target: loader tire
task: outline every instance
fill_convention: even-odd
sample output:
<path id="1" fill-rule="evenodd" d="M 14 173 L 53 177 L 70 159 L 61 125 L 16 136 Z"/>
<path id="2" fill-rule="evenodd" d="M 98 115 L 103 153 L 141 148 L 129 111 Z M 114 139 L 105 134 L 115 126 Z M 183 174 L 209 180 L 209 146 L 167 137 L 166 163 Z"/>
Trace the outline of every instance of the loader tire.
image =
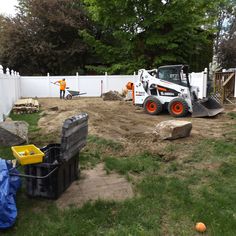
<path id="1" fill-rule="evenodd" d="M 183 117 L 187 115 L 188 114 L 188 110 L 189 110 L 187 102 L 183 99 L 179 98 L 176 98 L 172 100 L 168 105 L 168 110 L 171 115 L 175 117 Z"/>
<path id="2" fill-rule="evenodd" d="M 162 107 L 163 107 L 161 102 L 155 97 L 153 96 L 151 96 L 147 98 L 146 99 L 144 103 L 144 109 L 146 112 L 147 113 L 152 115 L 156 115 L 161 113 L 162 109 Z"/>

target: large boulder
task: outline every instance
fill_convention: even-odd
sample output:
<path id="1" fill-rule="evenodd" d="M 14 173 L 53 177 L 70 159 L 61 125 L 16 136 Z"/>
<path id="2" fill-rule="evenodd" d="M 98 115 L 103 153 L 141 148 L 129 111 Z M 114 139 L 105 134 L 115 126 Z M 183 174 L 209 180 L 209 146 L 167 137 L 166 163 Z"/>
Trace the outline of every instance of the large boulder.
<path id="1" fill-rule="evenodd" d="M 187 121 L 177 120 L 169 120 L 167 121 L 163 121 L 156 125 L 154 133 L 156 134 L 159 139 L 166 140 L 172 140 L 189 136 L 192 128 L 192 123 Z"/>
<path id="2" fill-rule="evenodd" d="M 28 123 L 27 123 L 23 121 L 13 121 L 7 120 L 9 121 L 1 122 L 0 125 L 0 146 L 11 146 L 23 144 L 23 143 L 28 142 Z"/>

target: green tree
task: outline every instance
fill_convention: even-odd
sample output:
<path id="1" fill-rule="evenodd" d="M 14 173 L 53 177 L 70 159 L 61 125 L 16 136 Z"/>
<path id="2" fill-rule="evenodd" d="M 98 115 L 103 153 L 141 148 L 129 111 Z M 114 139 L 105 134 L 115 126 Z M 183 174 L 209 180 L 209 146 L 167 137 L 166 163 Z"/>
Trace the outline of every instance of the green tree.
<path id="1" fill-rule="evenodd" d="M 218 27 L 218 32 L 219 38 L 218 42 L 216 39 L 216 47 L 215 54 L 221 67 L 226 68 L 235 68 L 236 66 L 236 12 L 236 0 L 224 0 L 226 1 L 221 0 L 224 2 L 220 11 L 221 15 L 217 20 L 221 22 L 222 26 L 220 32 Z"/>
<path id="2" fill-rule="evenodd" d="M 12 67 L 17 70 L 22 74 L 44 74 L 48 72 L 55 74 L 72 74 L 76 71 L 83 72 L 86 62 L 86 58 L 89 58 L 89 51 L 87 46 L 79 34 L 79 31 L 85 29 L 91 33 L 93 28 L 87 16 L 82 2 L 77 0 L 19 0 L 19 5 L 17 17 L 12 18 L 6 18 L 2 20 L 0 34 L 1 43 L 0 44 L 0 61 L 6 66 Z"/>
<path id="3" fill-rule="evenodd" d="M 225 40 L 230 34 L 230 30 L 232 23 L 233 19 L 234 21 L 234 15 L 233 17 L 234 11 L 235 6 L 236 8 L 236 0 L 221 0 L 218 5 L 218 6 L 213 13 L 213 15 L 217 15 L 217 18 L 215 22 L 215 27 L 214 54 L 215 55 L 217 56 L 219 52 L 221 42 Z"/>
<path id="4" fill-rule="evenodd" d="M 228 31 L 227 36 L 222 40 L 220 45 L 219 46 L 219 53 L 218 53 L 220 65 L 224 68 L 228 69 L 229 68 L 236 68 L 236 14 L 231 20 Z"/>
<path id="5" fill-rule="evenodd" d="M 105 0 L 19 0 L 18 15 L 13 18 L 0 17 L 0 63 L 24 74 L 44 74 L 48 72 L 55 74 L 71 74 L 77 71 L 81 73 L 94 71 L 100 73 L 107 71 L 111 73 L 132 73 L 140 68 L 148 68 L 166 64 L 188 63 L 194 72 L 202 70 L 211 61 L 214 36 L 221 35 L 218 25 L 224 26 L 221 19 L 225 17 L 227 2 L 232 2 L 236 0 L 217 0 L 213 1 L 197 0 Z"/>
<path id="6" fill-rule="evenodd" d="M 107 70 L 111 73 L 124 72 L 131 72 L 142 67 L 155 67 L 163 64 L 176 63 L 190 63 L 193 70 L 202 70 L 211 60 L 212 55 L 213 29 L 213 24 L 216 19 L 217 14 L 213 15 L 208 13 L 216 12 L 221 0 L 216 1 L 194 0 L 118 0 L 113 0 L 109 1 L 103 0 L 84 0 L 94 21 L 98 23 L 102 29 L 100 35 L 92 35 L 87 32 L 83 31 L 82 35 L 93 48 L 95 53 L 99 55 L 103 60 Z M 99 67 L 93 69 L 99 70 Z"/>

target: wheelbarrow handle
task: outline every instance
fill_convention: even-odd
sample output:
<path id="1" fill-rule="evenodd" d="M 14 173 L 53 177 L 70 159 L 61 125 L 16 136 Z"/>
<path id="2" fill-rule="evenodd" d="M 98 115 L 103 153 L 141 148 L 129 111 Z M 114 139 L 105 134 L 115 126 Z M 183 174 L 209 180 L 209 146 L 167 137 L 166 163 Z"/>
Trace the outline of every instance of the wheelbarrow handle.
<path id="1" fill-rule="evenodd" d="M 13 176 L 17 176 L 26 178 L 41 179 L 45 179 L 47 178 L 52 174 L 59 168 L 57 167 L 56 166 L 53 170 L 46 175 L 42 176 L 36 176 L 23 174 L 11 173 L 9 171 L 9 175 Z"/>

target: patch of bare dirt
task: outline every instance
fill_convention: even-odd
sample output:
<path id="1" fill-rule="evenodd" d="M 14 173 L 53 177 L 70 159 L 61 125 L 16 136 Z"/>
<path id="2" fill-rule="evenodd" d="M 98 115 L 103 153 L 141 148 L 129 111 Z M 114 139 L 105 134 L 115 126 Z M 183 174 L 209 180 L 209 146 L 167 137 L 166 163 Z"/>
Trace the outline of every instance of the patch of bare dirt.
<path id="1" fill-rule="evenodd" d="M 157 140 L 152 133 L 154 128 L 160 121 L 175 119 L 166 113 L 156 116 L 152 116 L 145 113 L 142 108 L 133 107 L 132 102 L 118 101 L 103 101 L 102 98 L 82 98 L 74 99 L 70 100 L 50 99 L 38 99 L 44 111 L 44 115 L 39 121 L 39 125 L 45 133 L 56 133 L 60 134 L 62 124 L 65 119 L 80 112 L 85 112 L 89 114 L 89 134 L 116 141 L 123 143 L 125 147 L 124 155 L 134 154 L 141 151 L 146 150 L 153 152 L 160 152 L 169 142 Z M 221 114 L 213 118 L 192 118 L 191 116 L 178 119 L 192 121 L 193 128 L 190 137 L 172 141 L 171 143 L 178 145 L 178 143 L 185 143 L 189 145 L 193 144 L 204 138 L 222 138 L 226 132 L 230 131 L 231 125 L 235 124 L 235 120 L 230 119 L 227 114 Z M 58 111 L 52 111 L 50 108 L 58 106 Z"/>
<path id="2" fill-rule="evenodd" d="M 72 184 L 66 191 L 57 201 L 57 206 L 60 208 L 65 208 L 73 205 L 78 207 L 82 207 L 85 202 L 89 201 L 94 201 L 99 199 L 102 200 L 113 200 L 120 201 L 124 200 L 128 198 L 132 198 L 134 195 L 131 184 L 124 178 L 116 173 L 111 173 L 108 176 L 104 170 L 104 164 L 99 164 L 93 169 L 87 170 L 83 170 L 81 174 L 81 179 L 78 181 L 72 183 Z"/>

